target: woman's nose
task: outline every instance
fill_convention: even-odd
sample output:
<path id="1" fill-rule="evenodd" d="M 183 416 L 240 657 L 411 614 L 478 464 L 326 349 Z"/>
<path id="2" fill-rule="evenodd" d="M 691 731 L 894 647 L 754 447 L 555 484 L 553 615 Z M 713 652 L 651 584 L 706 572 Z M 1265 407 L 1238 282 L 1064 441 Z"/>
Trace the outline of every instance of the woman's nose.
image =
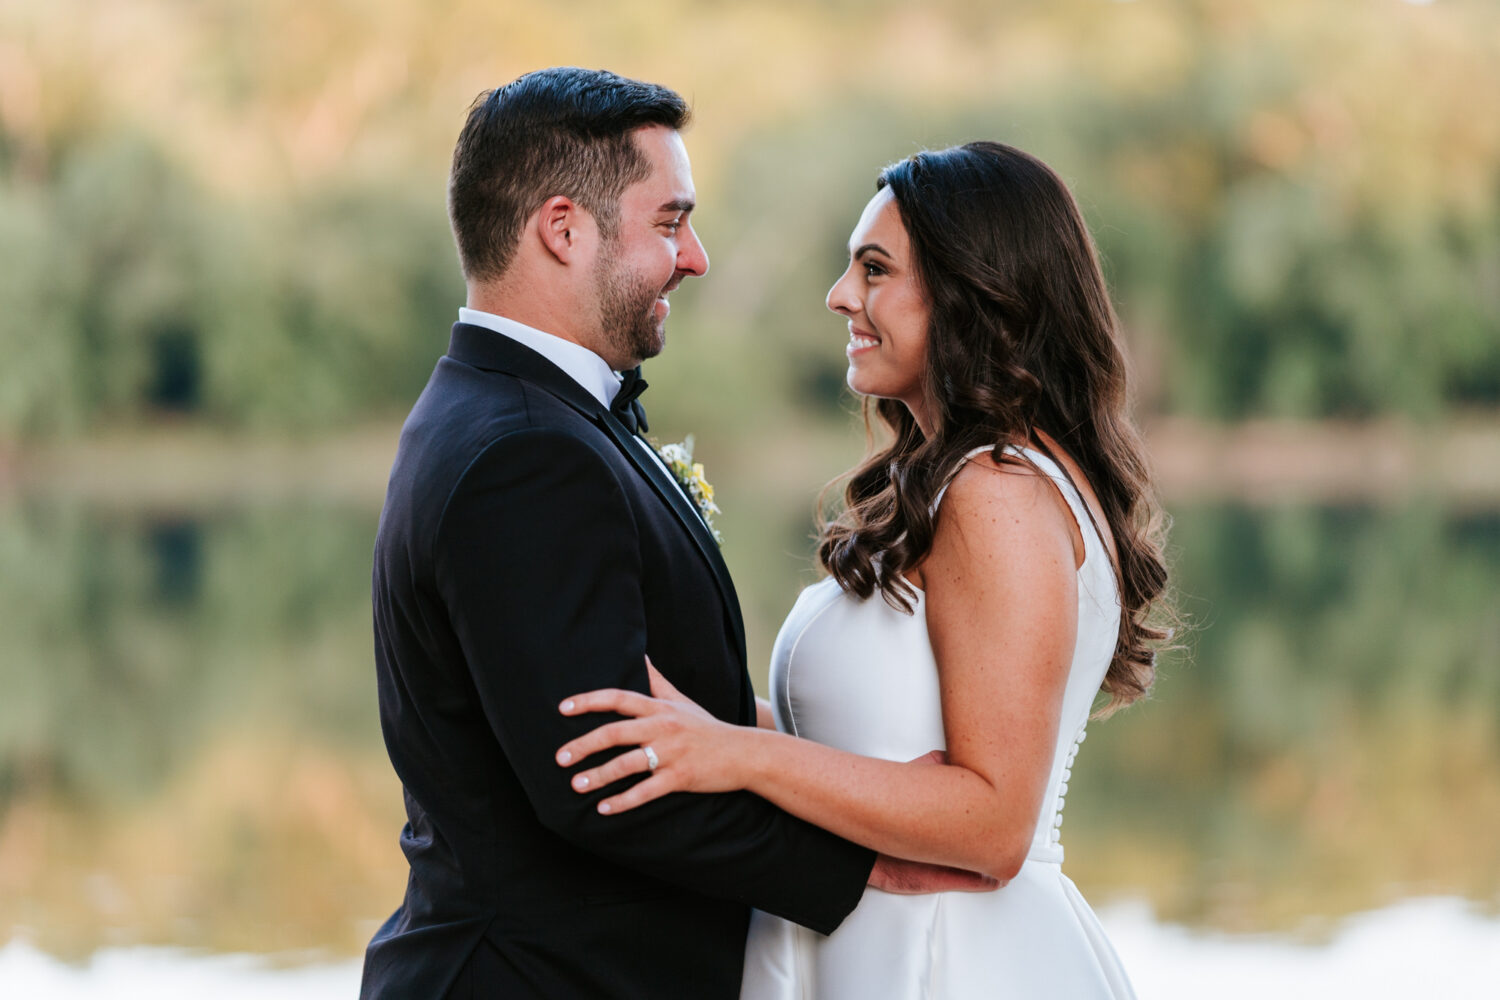
<path id="1" fill-rule="evenodd" d="M 859 310 L 860 303 L 858 297 L 854 293 L 850 279 L 852 269 L 848 269 L 831 287 L 826 297 L 825 303 L 828 309 L 842 315 L 851 315 Z"/>

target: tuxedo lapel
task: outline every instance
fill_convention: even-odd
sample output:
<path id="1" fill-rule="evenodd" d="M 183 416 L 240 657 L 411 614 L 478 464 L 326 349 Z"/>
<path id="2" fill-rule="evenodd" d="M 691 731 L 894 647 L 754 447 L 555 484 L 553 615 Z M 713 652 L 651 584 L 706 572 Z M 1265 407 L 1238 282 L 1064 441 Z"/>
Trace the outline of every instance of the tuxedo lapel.
<path id="1" fill-rule="evenodd" d="M 727 566 L 722 559 L 718 546 L 701 515 L 687 498 L 680 487 L 669 477 L 660 465 L 642 452 L 651 446 L 632 433 L 611 413 L 604 411 L 596 420 L 616 442 L 621 450 L 674 513 L 690 535 L 713 573 L 730 616 L 742 662 L 747 660 L 743 621 L 738 601 Z"/>
<path id="2" fill-rule="evenodd" d="M 650 446 L 630 432 L 592 395 L 570 376 L 537 352 L 503 335 L 481 327 L 460 323 L 453 325 L 448 357 L 473 367 L 510 374 L 551 393 L 600 427 L 656 492 L 691 537 L 712 572 L 726 606 L 742 664 L 747 662 L 744 625 L 736 593 L 716 542 L 698 511 L 661 467 L 642 451 Z"/>

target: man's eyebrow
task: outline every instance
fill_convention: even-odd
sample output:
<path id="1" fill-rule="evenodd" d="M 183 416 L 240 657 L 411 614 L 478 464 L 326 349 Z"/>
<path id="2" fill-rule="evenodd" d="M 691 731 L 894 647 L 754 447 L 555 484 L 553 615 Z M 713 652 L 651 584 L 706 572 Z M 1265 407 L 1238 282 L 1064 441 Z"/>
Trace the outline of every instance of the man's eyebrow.
<path id="1" fill-rule="evenodd" d="M 695 206 L 695 201 L 691 199 L 680 198 L 662 204 L 658 209 L 659 212 L 690 212 L 694 210 Z"/>
<path id="2" fill-rule="evenodd" d="M 878 243 L 870 242 L 862 245 L 851 254 L 851 259 L 857 259 L 867 252 L 873 251 L 878 252 L 887 257 L 892 257 L 891 253 Z"/>

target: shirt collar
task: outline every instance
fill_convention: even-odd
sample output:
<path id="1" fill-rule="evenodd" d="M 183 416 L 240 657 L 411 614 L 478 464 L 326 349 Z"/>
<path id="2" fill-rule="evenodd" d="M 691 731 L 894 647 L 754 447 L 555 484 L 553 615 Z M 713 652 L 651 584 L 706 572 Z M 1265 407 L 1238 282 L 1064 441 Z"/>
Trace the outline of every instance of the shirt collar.
<path id="1" fill-rule="evenodd" d="M 608 409 L 620 387 L 620 378 L 599 355 L 580 345 L 500 315 L 460 306 L 459 322 L 484 328 L 507 337 L 540 354 L 563 371 Z"/>

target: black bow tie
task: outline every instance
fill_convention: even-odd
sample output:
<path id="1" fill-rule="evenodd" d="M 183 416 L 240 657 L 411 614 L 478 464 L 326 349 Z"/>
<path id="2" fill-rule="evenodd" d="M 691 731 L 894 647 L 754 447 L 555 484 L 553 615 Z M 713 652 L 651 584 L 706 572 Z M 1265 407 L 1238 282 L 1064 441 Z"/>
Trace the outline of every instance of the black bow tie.
<path id="1" fill-rule="evenodd" d="M 631 433 L 643 432 L 649 430 L 644 409 L 638 398 L 649 385 L 641 376 L 640 366 L 622 373 L 621 385 L 611 404 L 611 411 Z"/>

